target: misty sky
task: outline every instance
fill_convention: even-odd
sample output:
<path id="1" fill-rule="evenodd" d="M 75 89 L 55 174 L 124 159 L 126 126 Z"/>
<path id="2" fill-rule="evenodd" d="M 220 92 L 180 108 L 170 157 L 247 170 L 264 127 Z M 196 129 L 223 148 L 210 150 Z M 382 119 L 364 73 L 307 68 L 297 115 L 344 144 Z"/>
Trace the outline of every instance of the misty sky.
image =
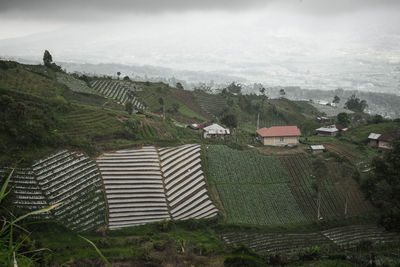
<path id="1" fill-rule="evenodd" d="M 316 77 L 320 79 L 343 72 L 354 71 L 356 77 L 365 71 L 385 73 L 394 64 L 400 64 L 400 0 L 244 0 L 205 0 L 201 1 L 183 0 L 113 0 L 62 1 L 58 0 L 0 0 L 0 56 L 10 56 L 40 60 L 44 49 L 49 49 L 56 61 L 102 63 L 100 62 L 160 66 L 180 70 L 209 71 L 242 76 L 252 82 L 282 83 L 282 77 L 287 76 L 293 86 L 299 80 L 293 77 L 308 74 L 310 83 Z"/>

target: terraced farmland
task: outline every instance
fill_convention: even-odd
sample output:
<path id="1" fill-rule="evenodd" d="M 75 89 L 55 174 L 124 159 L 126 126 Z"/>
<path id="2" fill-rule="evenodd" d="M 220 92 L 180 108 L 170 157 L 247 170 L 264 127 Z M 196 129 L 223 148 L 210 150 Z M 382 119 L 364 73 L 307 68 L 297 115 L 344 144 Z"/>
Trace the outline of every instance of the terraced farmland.
<path id="1" fill-rule="evenodd" d="M 96 94 L 96 92 L 87 85 L 84 81 L 77 79 L 70 75 L 59 72 L 56 72 L 56 76 L 57 82 L 61 83 L 65 85 L 71 90 L 75 92 L 84 93 Z"/>
<path id="2" fill-rule="evenodd" d="M 237 151 L 224 146 L 211 146 L 207 146 L 208 160 L 211 177 L 214 181 L 227 214 L 226 222 L 234 224 L 274 225 L 310 222 L 316 220 L 317 214 L 316 194 L 312 187 L 313 182 L 310 176 L 311 166 L 311 158 L 305 154 L 281 157 L 269 156 L 263 156 L 254 151 Z M 373 209 L 372 205 L 364 199 L 357 183 L 350 177 L 342 177 L 338 163 L 328 163 L 329 174 L 323 183 L 321 191 L 321 214 L 324 219 L 345 216 L 351 216 L 358 215 Z"/>
<path id="3" fill-rule="evenodd" d="M 114 80 L 110 80 L 98 79 L 100 80 L 95 80 L 91 82 L 92 88 L 101 94 L 113 99 L 117 101 L 121 104 L 125 104 L 130 101 L 135 107 L 141 109 L 145 109 L 145 106 L 139 101 L 137 97 L 132 94 L 135 92 L 141 91 L 143 90 L 133 83 L 126 81 Z"/>
<path id="4" fill-rule="evenodd" d="M 227 105 L 225 98 L 219 95 L 211 94 L 195 91 L 194 93 L 198 102 L 203 109 L 211 115 L 214 116 L 219 116 L 223 110 Z"/>
<path id="5" fill-rule="evenodd" d="M 287 184 L 290 179 L 284 166 L 277 157 L 268 157 L 260 156 L 257 152 L 253 151 L 240 152 L 229 148 L 225 146 L 208 146 L 207 150 L 208 154 L 208 163 L 212 178 L 215 182 L 224 207 L 227 213 L 227 223 L 239 224 L 272 225 L 306 222 L 306 220 L 299 207 Z"/>
<path id="6" fill-rule="evenodd" d="M 331 245 L 335 245 L 341 248 L 346 249 L 357 247 L 363 241 L 371 241 L 373 245 L 396 243 L 400 242 L 400 234 L 386 231 L 382 228 L 375 225 L 353 225 L 351 226 L 338 227 L 322 231 L 306 233 L 270 233 L 248 232 L 228 232 L 221 235 L 222 240 L 226 242 L 229 246 L 244 244 L 262 254 L 287 253 L 293 253 L 301 251 L 313 246 Z"/>
<path id="7" fill-rule="evenodd" d="M 207 195 L 207 190 L 204 176 L 201 168 L 200 145 L 185 145 L 180 147 L 159 149 L 161 169 L 163 174 L 166 196 L 170 209 L 171 217 L 176 220 L 193 218 L 197 219 L 213 217 L 217 214 L 217 210 Z"/>
<path id="8" fill-rule="evenodd" d="M 70 136 L 103 136 L 107 135 L 112 134 L 119 131 L 122 127 L 122 122 L 118 118 L 119 115 L 116 113 L 111 111 L 87 108 L 79 108 L 81 109 L 74 110 L 67 114 L 63 119 L 66 121 L 65 126 L 60 129 L 60 132 L 64 133 Z"/>
<path id="9" fill-rule="evenodd" d="M 46 218 L 51 218 L 56 220 L 70 229 L 81 232 L 88 231 L 105 224 L 105 213 L 106 209 L 100 176 L 95 164 L 87 157 L 80 153 L 63 150 L 37 161 L 33 164 L 31 168 L 17 170 L 16 174 L 12 177 L 11 182 L 15 187 L 13 193 L 15 197 L 13 201 L 16 206 L 27 210 L 35 210 L 59 203 L 63 203 L 43 216 Z"/>
<path id="10" fill-rule="evenodd" d="M 356 182 L 350 177 L 342 177 L 340 171 L 340 167 L 337 163 L 333 163 L 329 166 L 329 174 L 323 183 L 321 191 L 321 216 L 326 219 L 334 217 L 345 216 L 345 206 L 347 198 L 347 216 L 354 216 L 373 209 L 372 205 L 365 199 Z M 291 178 L 289 185 L 290 189 L 303 213 L 308 220 L 314 220 L 317 215 L 317 207 L 315 193 L 312 188 L 312 180 L 310 179 L 311 169 L 311 158 L 301 155 L 293 155 L 295 156 L 280 157 L 289 173 Z"/>
<path id="11" fill-rule="evenodd" d="M 168 219 L 181 220 L 192 218 L 207 218 L 217 215 L 217 210 L 209 199 L 204 178 L 202 174 L 199 145 L 185 145 L 180 147 L 168 148 L 143 147 L 139 149 L 121 150 L 110 153 L 105 153 L 96 160 L 103 178 L 109 210 L 109 229 L 115 229 Z"/>

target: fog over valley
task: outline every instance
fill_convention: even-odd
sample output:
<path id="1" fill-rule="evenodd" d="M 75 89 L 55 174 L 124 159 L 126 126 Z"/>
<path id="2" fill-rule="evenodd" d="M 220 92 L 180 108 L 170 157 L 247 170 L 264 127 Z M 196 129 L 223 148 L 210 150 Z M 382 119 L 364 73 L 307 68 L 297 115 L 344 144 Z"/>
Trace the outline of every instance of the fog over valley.
<path id="1" fill-rule="evenodd" d="M 203 82 L 227 83 L 233 81 L 245 83 L 262 83 L 266 86 L 298 86 L 308 89 L 335 89 L 339 87 L 352 90 L 400 93 L 400 5 L 395 1 L 327 1 L 305 0 L 301 1 L 230 1 L 206 2 L 183 1 L 117 1 L 112 4 L 102 0 L 91 4 L 66 4 L 60 1 L 38 1 L 42 7 L 16 0 L 14 4 L 0 3 L 0 57 L 22 59 L 40 62 L 43 49 L 50 49 L 56 62 L 101 64 L 99 63 L 114 63 L 134 66 L 135 70 L 124 74 L 154 77 L 173 77 L 194 83 Z M 99 67 L 94 73 L 101 74 L 113 74 Z M 146 73 L 149 66 L 157 72 Z M 67 66 L 68 71 L 78 70 Z"/>

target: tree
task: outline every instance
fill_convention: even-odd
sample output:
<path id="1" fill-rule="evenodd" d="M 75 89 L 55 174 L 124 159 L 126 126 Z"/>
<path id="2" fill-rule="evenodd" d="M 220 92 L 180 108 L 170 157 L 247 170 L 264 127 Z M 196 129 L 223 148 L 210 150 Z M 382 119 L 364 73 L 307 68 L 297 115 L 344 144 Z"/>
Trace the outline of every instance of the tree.
<path id="1" fill-rule="evenodd" d="M 121 74 L 121 72 L 117 72 L 118 78 L 118 80 Z"/>
<path id="2" fill-rule="evenodd" d="M 133 106 L 132 102 L 128 101 L 125 105 L 125 110 L 130 114 L 132 114 L 134 106 Z"/>
<path id="3" fill-rule="evenodd" d="M 129 76 L 124 76 L 123 79 L 125 81 L 130 81 L 130 80 Z"/>
<path id="4" fill-rule="evenodd" d="M 264 101 L 269 98 L 266 96 L 266 89 L 263 87 L 262 86 L 259 90 L 262 96 L 262 110 L 264 106 Z"/>
<path id="5" fill-rule="evenodd" d="M 344 112 L 337 114 L 337 124 L 342 125 L 340 126 L 346 127 L 351 123 L 350 118 L 348 114 Z"/>
<path id="6" fill-rule="evenodd" d="M 279 93 L 281 98 L 283 98 L 286 94 L 285 90 L 284 89 L 280 89 Z"/>
<path id="7" fill-rule="evenodd" d="M 388 151 L 381 157 L 376 157 L 372 162 L 372 171 L 368 177 L 362 182 L 362 187 L 365 192 L 368 199 L 372 201 L 374 205 L 378 207 L 380 212 L 380 221 L 383 226 L 388 229 L 400 229 L 400 172 L 399 174 L 400 166 L 400 138 L 391 143 L 392 149 Z"/>
<path id="8" fill-rule="evenodd" d="M 179 82 L 176 83 L 176 88 L 183 90 L 184 89 L 183 85 Z"/>
<path id="9" fill-rule="evenodd" d="M 317 194 L 317 218 L 318 220 L 322 219 L 320 212 L 321 202 L 321 192 L 323 188 L 323 182 L 326 176 L 327 171 L 327 167 L 324 161 L 320 158 L 316 158 L 316 159 L 312 161 L 312 178 L 314 178 L 314 181 L 312 185 L 313 188 Z"/>
<path id="10" fill-rule="evenodd" d="M 221 120 L 221 122 L 229 128 L 236 128 L 237 126 L 237 117 L 233 114 L 228 114 L 224 116 Z"/>
<path id="11" fill-rule="evenodd" d="M 53 60 L 51 55 L 49 51 L 47 50 L 45 50 L 43 58 L 44 65 L 48 67 L 52 67 L 51 66 Z"/>
<path id="12" fill-rule="evenodd" d="M 332 102 L 336 104 L 338 104 L 340 101 L 340 97 L 336 95 L 335 94 L 333 101 Z"/>
<path id="13" fill-rule="evenodd" d="M 227 87 L 227 89 L 228 91 L 233 94 L 240 94 L 241 92 L 242 86 L 240 84 L 233 82 Z"/>
<path id="14" fill-rule="evenodd" d="M 361 100 L 358 98 L 353 94 L 350 98 L 346 101 L 345 106 L 347 109 L 357 112 L 363 112 L 366 107 L 368 106 L 366 100 Z"/>

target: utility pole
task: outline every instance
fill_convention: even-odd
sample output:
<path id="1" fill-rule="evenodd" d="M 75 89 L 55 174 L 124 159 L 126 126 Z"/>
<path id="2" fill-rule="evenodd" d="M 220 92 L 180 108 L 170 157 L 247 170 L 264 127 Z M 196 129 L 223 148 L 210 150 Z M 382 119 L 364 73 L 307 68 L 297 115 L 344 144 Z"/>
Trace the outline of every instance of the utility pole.
<path id="1" fill-rule="evenodd" d="M 259 114 L 258 112 L 257 119 L 257 131 L 259 128 Z"/>

